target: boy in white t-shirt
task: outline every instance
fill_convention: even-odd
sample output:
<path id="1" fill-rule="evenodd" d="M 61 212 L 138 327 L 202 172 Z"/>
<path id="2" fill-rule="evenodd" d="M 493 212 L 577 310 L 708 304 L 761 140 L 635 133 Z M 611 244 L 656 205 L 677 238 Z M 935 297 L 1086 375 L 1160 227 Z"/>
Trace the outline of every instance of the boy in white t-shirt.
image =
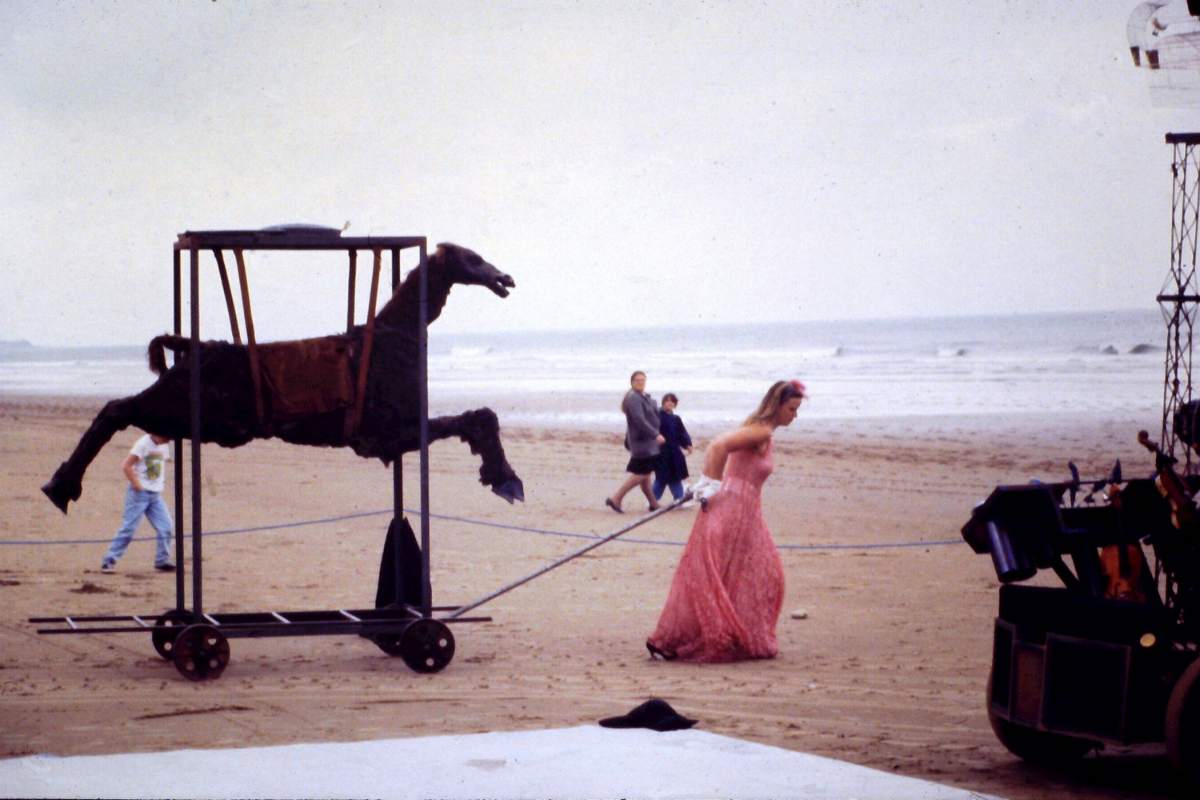
<path id="1" fill-rule="evenodd" d="M 165 464 L 170 458 L 169 438 L 147 433 L 135 443 L 123 464 L 123 469 L 129 481 L 129 486 L 126 492 L 123 523 L 113 540 L 101 566 L 102 572 L 114 572 L 116 563 L 130 543 L 143 515 L 148 519 L 157 532 L 156 552 L 154 566 L 159 571 L 172 572 L 177 568 L 170 560 L 170 543 L 173 526 L 169 511 L 161 495 L 165 480 Z"/>

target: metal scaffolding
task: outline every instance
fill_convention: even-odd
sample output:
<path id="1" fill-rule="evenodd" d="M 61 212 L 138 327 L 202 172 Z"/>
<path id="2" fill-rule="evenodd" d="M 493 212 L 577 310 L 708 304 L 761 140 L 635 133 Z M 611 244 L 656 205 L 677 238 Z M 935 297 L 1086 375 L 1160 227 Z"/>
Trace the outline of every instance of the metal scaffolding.
<path id="1" fill-rule="evenodd" d="M 1192 368 L 1193 332 L 1200 296 L 1196 273 L 1198 238 L 1200 234 L 1200 151 L 1200 133 L 1167 134 L 1166 142 L 1174 146 L 1172 174 L 1171 268 L 1157 299 L 1167 327 L 1162 432 L 1163 451 L 1181 462 L 1180 473 L 1193 475 L 1197 467 L 1192 447 L 1178 447 L 1179 438 L 1174 421 L 1177 413 L 1193 399 Z"/>

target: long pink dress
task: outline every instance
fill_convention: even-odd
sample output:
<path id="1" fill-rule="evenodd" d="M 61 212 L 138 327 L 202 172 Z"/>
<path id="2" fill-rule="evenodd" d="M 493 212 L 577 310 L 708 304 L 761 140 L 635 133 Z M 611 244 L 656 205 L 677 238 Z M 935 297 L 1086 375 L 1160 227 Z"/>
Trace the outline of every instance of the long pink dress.
<path id="1" fill-rule="evenodd" d="M 708 502 L 708 510 L 699 512 L 675 573 L 665 606 L 649 644 L 683 661 L 716 662 L 775 657 L 778 651 L 775 629 L 783 604 L 785 580 L 780 557 L 762 516 L 761 487 L 773 469 L 772 444 L 769 440 L 764 453 L 755 449 L 736 451 L 730 454 L 720 492 Z"/>

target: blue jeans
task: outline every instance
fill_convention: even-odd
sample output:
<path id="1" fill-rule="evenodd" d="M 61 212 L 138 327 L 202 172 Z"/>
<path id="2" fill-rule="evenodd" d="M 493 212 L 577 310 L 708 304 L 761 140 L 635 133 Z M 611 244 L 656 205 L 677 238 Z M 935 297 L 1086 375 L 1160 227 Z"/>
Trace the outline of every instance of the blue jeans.
<path id="1" fill-rule="evenodd" d="M 677 500 L 681 498 L 684 493 L 681 480 L 668 483 L 656 478 L 653 483 L 652 491 L 656 500 L 661 498 L 665 487 L 669 487 L 671 491 L 673 498 Z"/>
<path id="2" fill-rule="evenodd" d="M 170 544 L 173 525 L 168 509 L 159 492 L 145 491 L 138 491 L 129 486 L 126 491 L 124 515 L 121 527 L 115 536 L 104 559 L 105 562 L 114 563 L 122 556 L 131 541 L 143 515 L 148 519 L 157 532 L 155 566 L 160 566 L 169 562 L 170 554 Z"/>

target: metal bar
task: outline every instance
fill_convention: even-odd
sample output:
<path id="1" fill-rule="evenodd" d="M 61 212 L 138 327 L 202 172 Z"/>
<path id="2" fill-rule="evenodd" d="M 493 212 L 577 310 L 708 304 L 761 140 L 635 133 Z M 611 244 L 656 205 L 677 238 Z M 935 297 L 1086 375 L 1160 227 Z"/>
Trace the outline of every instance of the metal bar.
<path id="1" fill-rule="evenodd" d="M 393 525 L 398 524 L 403 518 L 403 453 L 394 460 L 392 473 L 393 483 Z M 394 588 L 394 596 L 398 602 L 404 597 L 403 589 L 402 566 L 399 547 L 398 530 L 393 528 L 396 534 L 394 541 L 393 576 Z M 392 249 L 391 254 L 391 296 L 394 297 L 400 286 L 400 253 L 399 249 Z"/>
<path id="2" fill-rule="evenodd" d="M 117 628 L 118 627 L 110 628 L 46 629 L 37 629 L 36 633 L 40 635 L 59 634 L 81 634 L 104 633 L 139 633 L 144 635 L 146 631 L 144 628 L 123 627 Z"/>
<path id="3" fill-rule="evenodd" d="M 364 236 L 361 237 L 341 236 L 335 232 L 331 235 L 314 235 L 302 232 L 283 233 L 249 230 L 227 230 L 223 231 L 188 231 L 178 235 L 175 247 L 179 249 L 213 249 L 284 250 L 319 251 L 344 251 L 351 248 L 363 250 L 417 247 L 426 241 L 425 237 Z"/>
<path id="4" fill-rule="evenodd" d="M 349 262 L 348 295 L 347 333 L 352 331 L 354 324 L 355 295 L 356 289 L 357 251 L 353 249 L 348 251 Z"/>
<path id="5" fill-rule="evenodd" d="M 432 596 L 430 572 L 429 478 L 428 359 L 428 290 L 426 245 L 422 243 L 420 247 L 418 339 L 418 376 L 419 398 L 420 482 L 422 609 L 423 616 L 431 616 Z"/>
<path id="6" fill-rule="evenodd" d="M 287 624 L 291 622 L 281 615 L 273 611 L 269 613 L 281 622 Z"/>
<path id="7" fill-rule="evenodd" d="M 364 329 L 362 349 L 356 385 L 354 405 L 347 410 L 344 423 L 344 435 L 347 440 L 357 433 L 364 405 L 371 352 L 374 337 L 377 296 L 382 257 L 381 251 L 375 249 L 367 319 Z"/>
<path id="8" fill-rule="evenodd" d="M 676 508 L 691 499 L 691 492 L 685 492 L 684 496 L 668 505 L 647 514 L 628 525 L 571 553 L 556 560 L 550 564 L 532 572 L 522 578 L 459 608 L 439 620 L 444 622 L 459 617 L 464 613 L 516 588 L 618 537 L 631 530 Z"/>
<path id="9" fill-rule="evenodd" d="M 85 616 L 74 615 L 66 617 L 37 617 L 27 619 L 31 623 L 40 624 L 51 623 L 70 624 L 73 622 L 77 623 L 100 622 L 124 621 L 137 619 L 139 617 L 132 615 L 117 615 Z"/>
<path id="10" fill-rule="evenodd" d="M 205 613 L 202 617 L 206 620 L 211 624 L 215 626 L 221 626 L 221 623 L 215 619 L 212 615 Z"/>
<path id="11" fill-rule="evenodd" d="M 290 637 L 316 635 L 341 635 L 354 634 L 362 631 L 376 633 L 402 631 L 414 618 L 398 618 L 354 622 L 349 620 L 298 622 L 293 622 L 285 625 L 277 622 L 251 622 L 219 625 L 222 634 L 228 638 L 269 637 Z M 36 629 L 36 633 L 43 635 L 64 634 L 138 633 L 144 635 L 148 629 L 140 627 L 104 627 L 84 628 L 52 628 Z M 489 616 L 473 616 L 443 620 L 448 623 L 490 622 L 493 618 Z"/>
<path id="12" fill-rule="evenodd" d="M 201 418 L 200 397 L 201 375 L 200 350 L 199 269 L 199 249 L 191 249 L 190 254 L 190 379 L 191 419 L 191 493 L 193 569 L 192 587 L 193 591 L 193 611 L 196 622 L 200 621 L 203 609 L 202 596 L 202 543 L 201 452 Z"/>
<path id="13" fill-rule="evenodd" d="M 332 618 L 324 620 L 306 620 L 335 622 L 342 625 L 348 618 L 366 622 L 393 620 L 412 620 L 418 617 L 418 610 L 411 607 L 377 609 L 293 610 L 279 614 L 287 624 L 295 624 L 298 618 L 324 615 Z M 89 616 L 75 615 L 59 617 L 31 617 L 26 620 L 30 623 L 39 624 L 57 623 L 61 624 L 124 621 L 134 621 L 140 618 L 158 617 L 157 611 L 143 614 L 103 615 Z M 249 619 L 270 617 L 279 612 L 213 612 L 204 616 L 217 620 L 225 627 L 250 621 L 258 623 L 271 621 L 266 619 Z M 434 611 L 456 611 L 459 606 L 437 606 Z"/>
<path id="14" fill-rule="evenodd" d="M 183 438 L 177 437 L 174 441 L 175 456 L 174 460 L 175 534 L 175 549 L 177 568 L 175 576 L 176 590 L 176 608 L 182 610 L 185 606 L 185 576 L 184 569 L 185 537 L 183 479 L 184 473 L 182 457 L 183 449 Z M 177 337 L 182 335 L 182 284 L 181 251 L 176 248 L 173 252 L 174 333 Z M 172 363 L 177 364 L 179 360 L 179 351 L 172 351 Z"/>
<path id="15" fill-rule="evenodd" d="M 213 253 L 217 263 L 230 322 L 231 331 L 235 344 L 242 344 L 235 304 L 225 263 L 223 257 L 223 252 L 219 249 L 214 249 Z"/>
<path id="16" fill-rule="evenodd" d="M 135 615 L 131 618 L 140 625 L 147 628 L 152 627 L 152 623 L 147 623 L 141 616 Z"/>
<path id="17" fill-rule="evenodd" d="M 234 251 L 237 263 L 243 304 L 243 314 L 246 326 L 248 351 L 255 394 L 256 411 L 260 424 L 266 427 L 267 420 L 265 414 L 260 367 L 249 292 L 243 250 L 238 249 Z"/>

